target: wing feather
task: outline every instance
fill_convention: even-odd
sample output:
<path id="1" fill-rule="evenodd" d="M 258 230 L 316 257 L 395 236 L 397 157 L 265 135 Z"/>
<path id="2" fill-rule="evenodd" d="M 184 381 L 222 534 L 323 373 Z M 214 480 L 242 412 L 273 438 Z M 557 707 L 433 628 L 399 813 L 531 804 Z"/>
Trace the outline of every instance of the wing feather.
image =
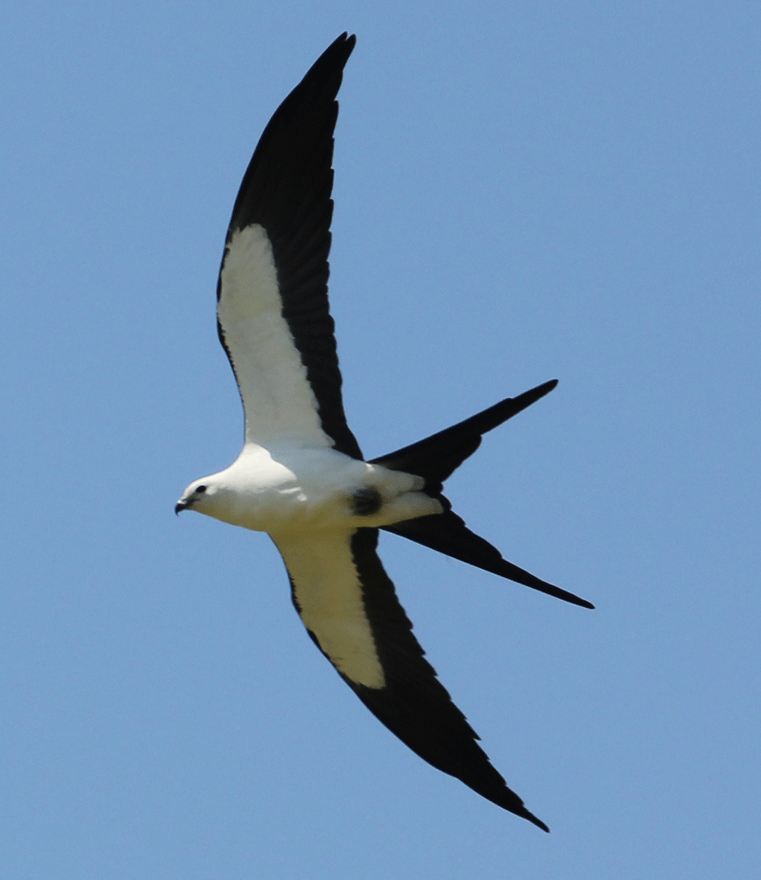
<path id="1" fill-rule="evenodd" d="M 345 420 L 334 328 L 328 301 L 329 253 L 331 240 L 333 135 L 337 114 L 336 96 L 342 80 L 342 71 L 356 40 L 343 34 L 328 48 L 273 115 L 260 140 L 243 179 L 231 216 L 218 284 L 218 333 L 238 382 L 245 413 L 247 442 L 265 443 L 275 438 L 321 446 L 329 446 L 358 459 L 362 453 Z"/>
<path id="2" fill-rule="evenodd" d="M 526 809 L 520 797 L 511 790 L 478 744 L 479 738 L 437 677 L 412 631 L 412 626 L 377 555 L 378 530 L 363 528 L 350 533 L 313 534 L 286 538 L 274 537 L 289 572 L 294 603 L 312 638 L 349 686 L 376 717 L 419 756 L 438 769 L 457 778 L 489 800 L 547 830 L 547 826 Z"/>

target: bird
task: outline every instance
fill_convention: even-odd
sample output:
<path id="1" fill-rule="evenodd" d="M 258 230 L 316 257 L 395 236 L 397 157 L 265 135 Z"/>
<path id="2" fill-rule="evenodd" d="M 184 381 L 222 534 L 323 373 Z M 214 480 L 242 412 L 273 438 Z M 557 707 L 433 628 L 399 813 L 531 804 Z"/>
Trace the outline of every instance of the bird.
<path id="1" fill-rule="evenodd" d="M 493 545 L 467 528 L 444 494 L 443 483 L 480 445 L 482 436 L 548 394 L 558 382 L 549 381 L 397 451 L 366 462 L 345 417 L 333 320 L 329 311 L 328 284 L 331 235 L 334 134 L 338 111 L 337 94 L 357 37 L 343 33 L 324 51 L 266 125 L 242 180 L 229 223 L 217 285 L 217 330 L 237 381 L 244 412 L 244 445 L 237 459 L 228 468 L 190 483 L 175 506 L 175 513 L 194 510 L 227 523 L 268 534 L 285 562 L 293 603 L 311 639 L 365 706 L 419 757 L 502 808 L 549 832 L 547 825 L 525 807 L 479 745 L 479 739 L 426 658 L 376 550 L 381 529 L 508 579 L 587 609 L 594 605 L 509 563 Z"/>

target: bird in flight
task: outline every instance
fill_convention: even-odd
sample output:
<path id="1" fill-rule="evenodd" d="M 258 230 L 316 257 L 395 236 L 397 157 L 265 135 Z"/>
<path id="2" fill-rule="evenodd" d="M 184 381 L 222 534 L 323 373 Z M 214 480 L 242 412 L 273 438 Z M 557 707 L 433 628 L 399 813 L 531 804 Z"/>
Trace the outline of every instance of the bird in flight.
<path id="1" fill-rule="evenodd" d="M 290 579 L 292 600 L 311 638 L 367 708 L 422 759 L 456 778 L 493 803 L 548 830 L 509 787 L 478 744 L 478 737 L 427 661 L 376 551 L 381 528 L 500 576 L 583 607 L 594 606 L 506 561 L 495 547 L 468 529 L 443 493 L 443 482 L 480 445 L 482 436 L 547 394 L 558 384 L 552 380 L 389 455 L 366 461 L 344 415 L 334 328 L 327 296 L 331 234 L 334 132 L 342 73 L 356 40 L 345 32 L 328 47 L 274 114 L 263 133 L 243 178 L 227 233 L 217 288 L 218 335 L 236 376 L 245 414 L 245 442 L 238 459 L 223 471 L 191 482 L 175 506 L 175 513 L 192 509 L 230 524 L 268 533 L 282 556 Z"/>

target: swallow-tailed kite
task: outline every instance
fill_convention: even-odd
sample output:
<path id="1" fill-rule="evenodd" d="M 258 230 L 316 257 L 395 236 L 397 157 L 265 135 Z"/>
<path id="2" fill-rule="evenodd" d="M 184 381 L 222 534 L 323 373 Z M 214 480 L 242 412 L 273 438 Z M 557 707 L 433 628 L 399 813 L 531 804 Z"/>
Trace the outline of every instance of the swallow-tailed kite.
<path id="1" fill-rule="evenodd" d="M 282 556 L 290 579 L 293 603 L 314 643 L 373 714 L 426 762 L 459 779 L 488 800 L 548 830 L 507 785 L 478 744 L 478 738 L 427 661 L 376 551 L 380 529 L 395 533 L 470 564 L 589 609 L 592 604 L 542 580 L 503 559 L 499 551 L 467 528 L 443 494 L 443 482 L 480 444 L 482 436 L 554 389 L 555 380 L 503 401 L 458 424 L 381 458 L 365 461 L 344 414 L 333 321 L 328 302 L 333 139 L 338 107 L 336 97 L 355 38 L 344 33 L 326 50 L 275 113 L 265 129 L 243 179 L 230 222 L 218 282 L 218 333 L 237 380 L 245 415 L 245 443 L 238 459 L 225 470 L 190 483 L 175 507 L 176 513 L 189 508 L 235 525 L 269 533 Z"/>

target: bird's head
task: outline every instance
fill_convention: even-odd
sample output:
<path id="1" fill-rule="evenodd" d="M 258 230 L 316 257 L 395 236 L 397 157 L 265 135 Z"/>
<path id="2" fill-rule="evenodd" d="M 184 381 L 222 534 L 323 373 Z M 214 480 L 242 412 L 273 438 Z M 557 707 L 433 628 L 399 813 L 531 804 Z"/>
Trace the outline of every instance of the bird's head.
<path id="1" fill-rule="evenodd" d="M 220 485 L 213 476 L 199 479 L 190 484 L 183 492 L 174 509 L 176 514 L 190 509 L 213 516 L 214 512 L 220 501 Z"/>

